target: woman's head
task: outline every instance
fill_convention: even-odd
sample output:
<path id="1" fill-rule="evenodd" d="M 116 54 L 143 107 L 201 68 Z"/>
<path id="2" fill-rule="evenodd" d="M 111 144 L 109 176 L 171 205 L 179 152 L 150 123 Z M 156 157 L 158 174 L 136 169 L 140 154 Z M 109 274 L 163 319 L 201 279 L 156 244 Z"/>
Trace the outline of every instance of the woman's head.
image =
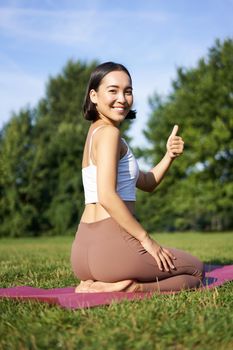
<path id="1" fill-rule="evenodd" d="M 112 117 L 116 119 L 119 115 L 119 121 L 126 119 L 134 119 L 136 116 L 136 112 L 131 110 L 133 101 L 132 88 L 132 80 L 129 71 L 121 64 L 110 62 L 106 62 L 96 67 L 96 68 L 92 73 L 88 84 L 83 107 L 84 115 L 85 119 L 95 121 L 106 113 L 106 117 Z"/>

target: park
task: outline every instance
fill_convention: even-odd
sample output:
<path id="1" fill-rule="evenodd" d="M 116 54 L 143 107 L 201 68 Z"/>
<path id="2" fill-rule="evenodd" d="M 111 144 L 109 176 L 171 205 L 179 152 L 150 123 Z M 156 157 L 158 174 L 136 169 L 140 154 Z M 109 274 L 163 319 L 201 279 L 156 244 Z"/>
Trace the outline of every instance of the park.
<path id="1" fill-rule="evenodd" d="M 121 133 L 128 142 L 141 166 L 147 171 L 163 157 L 166 140 L 174 125 L 179 125 L 179 131 L 185 142 L 184 153 L 172 165 L 160 187 L 150 194 L 137 190 L 136 218 L 153 238 L 166 247 L 174 247 L 184 250 L 197 257 L 208 267 L 233 267 L 233 171 L 233 41 L 231 37 L 216 38 L 192 67 L 183 65 L 178 67 L 167 94 L 159 94 L 155 88 L 148 97 L 148 117 L 140 130 L 133 129 L 134 120 L 125 120 L 120 127 Z M 12 114 L 0 130 L 0 291 L 14 287 L 30 287 L 48 290 L 59 288 L 75 288 L 79 281 L 72 272 L 70 261 L 71 246 L 84 208 L 84 195 L 82 179 L 82 155 L 89 124 L 83 117 L 82 111 L 85 92 L 90 74 L 101 63 L 97 55 L 90 60 L 77 57 L 67 59 L 59 73 L 47 76 L 45 92 L 34 105 L 24 105 Z M 59 304 L 43 302 L 34 298 L 22 299 L 0 297 L 0 349 L 109 349 L 114 350 L 129 349 L 203 349 L 230 350 L 233 346 L 233 314 L 232 269 L 230 277 L 222 280 L 221 285 L 211 288 L 206 287 L 194 290 L 182 290 L 178 293 L 155 293 L 148 298 L 114 301 L 94 307 L 64 308 Z M 145 142 L 138 145 L 132 137 L 135 132 L 136 139 L 143 135 Z"/>

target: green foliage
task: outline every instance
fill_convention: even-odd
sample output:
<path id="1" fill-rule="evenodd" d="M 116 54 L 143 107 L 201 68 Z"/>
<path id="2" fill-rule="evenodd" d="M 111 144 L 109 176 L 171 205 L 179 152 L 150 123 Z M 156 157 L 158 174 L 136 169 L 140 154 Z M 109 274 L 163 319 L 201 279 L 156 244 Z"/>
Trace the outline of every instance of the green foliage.
<path id="1" fill-rule="evenodd" d="M 33 205 L 30 200 L 30 177 L 32 169 L 33 154 L 32 137 L 33 130 L 31 121 L 32 119 L 32 113 L 28 110 L 22 110 L 18 116 L 15 115 L 4 129 L 2 133 L 0 153 L 0 194 L 1 192 L 0 203 L 1 235 L 16 236 L 20 236 L 22 231 L 32 228 L 34 218 L 37 214 L 36 208 Z"/>
<path id="2" fill-rule="evenodd" d="M 203 291 L 182 292 L 175 295 L 160 295 L 156 294 L 147 300 L 135 301 L 125 301 L 118 304 L 113 303 L 109 306 L 105 306 L 80 310 L 69 310 L 39 302 L 0 299 L 0 349 L 70 349 L 114 349 L 118 350 L 125 349 L 183 349 L 228 350 L 232 349 L 233 330 L 232 326 L 233 318 L 232 308 L 233 304 L 232 282 L 216 289 Z M 74 286 L 79 282 L 73 276 L 70 266 L 71 237 L 39 237 L 41 238 L 2 239 L 0 247 L 0 273 L 1 287 L 9 287 L 17 285 L 26 285 L 43 288 L 54 288 Z M 233 237 L 232 233 L 205 234 L 190 233 L 186 234 L 156 234 L 154 238 L 166 246 L 173 246 L 186 250 L 207 262 L 222 264 L 232 262 Z"/>
<path id="3" fill-rule="evenodd" d="M 164 154 L 166 141 L 174 124 L 178 124 L 180 128 L 180 133 L 185 141 L 185 152 L 179 159 L 175 160 L 164 182 L 154 195 L 150 195 L 147 200 L 144 194 L 138 194 L 140 210 L 138 214 L 141 220 L 147 224 L 148 229 L 181 230 L 193 229 L 198 230 L 221 230 L 233 228 L 232 206 L 233 200 L 233 172 L 233 60 L 233 41 L 229 39 L 223 42 L 217 41 L 214 47 L 209 50 L 208 58 L 200 60 L 196 68 L 189 69 L 179 68 L 177 72 L 177 77 L 173 84 L 173 90 L 167 98 L 163 99 L 156 95 L 150 98 L 150 104 L 152 112 L 146 129 L 144 133 L 150 143 L 150 149 L 141 150 L 149 160 L 151 164 L 157 163 Z"/>
<path id="4" fill-rule="evenodd" d="M 1 175 L 1 203 L 0 216 L 2 221 L 0 235 L 5 236 L 9 235 L 13 236 L 26 235 L 57 234 L 64 234 L 75 228 L 82 209 L 83 192 L 81 178 L 81 169 L 82 149 L 89 124 L 84 119 L 82 115 L 82 104 L 87 83 L 91 72 L 96 65 L 95 61 L 88 66 L 82 63 L 69 61 L 63 71 L 58 77 L 49 79 L 46 91 L 46 95 L 38 104 L 34 110 L 22 110 L 12 118 L 2 131 L 0 144 L 1 162 L 0 167 Z"/>

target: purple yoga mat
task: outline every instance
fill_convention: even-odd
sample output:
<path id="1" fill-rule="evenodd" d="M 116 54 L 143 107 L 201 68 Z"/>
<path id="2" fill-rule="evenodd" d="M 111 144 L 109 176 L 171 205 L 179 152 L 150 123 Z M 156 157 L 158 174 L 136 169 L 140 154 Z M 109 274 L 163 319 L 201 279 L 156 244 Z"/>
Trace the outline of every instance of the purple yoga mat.
<path id="1" fill-rule="evenodd" d="M 72 287 L 49 289 L 44 289 L 25 286 L 17 286 L 19 287 L 5 288 L 0 288 L 0 298 L 12 298 L 20 300 L 35 300 L 52 304 L 56 304 L 64 308 L 73 309 L 77 309 L 97 306 L 102 305 L 108 305 L 115 301 L 115 302 L 119 302 L 122 300 L 137 300 L 151 297 L 154 293 L 130 292 L 110 292 L 88 293 L 80 293 L 76 294 L 74 291 L 76 287 Z M 233 265 L 217 266 L 207 265 L 205 266 L 206 276 L 203 285 L 200 289 L 201 290 L 208 288 L 213 288 L 221 285 L 228 281 L 233 281 Z"/>

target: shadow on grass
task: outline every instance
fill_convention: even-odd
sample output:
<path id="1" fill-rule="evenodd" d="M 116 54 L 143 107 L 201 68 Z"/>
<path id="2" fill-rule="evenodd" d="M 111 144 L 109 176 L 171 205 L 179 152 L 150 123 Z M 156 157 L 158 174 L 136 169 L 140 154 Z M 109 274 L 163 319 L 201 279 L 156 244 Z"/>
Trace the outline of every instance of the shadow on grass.
<path id="1" fill-rule="evenodd" d="M 223 264 L 222 261 L 215 259 L 216 260 L 212 260 L 207 263 L 205 263 L 205 276 L 203 280 L 203 285 L 206 286 L 210 286 L 219 280 L 221 283 L 219 284 L 223 284 L 225 280 L 230 281 L 232 280 L 232 271 L 229 276 L 229 272 L 228 271 L 226 275 L 226 265 L 231 265 L 230 270 L 231 272 L 232 270 L 232 261 L 227 260 L 228 262 Z M 207 275 L 212 272 L 212 276 Z"/>

